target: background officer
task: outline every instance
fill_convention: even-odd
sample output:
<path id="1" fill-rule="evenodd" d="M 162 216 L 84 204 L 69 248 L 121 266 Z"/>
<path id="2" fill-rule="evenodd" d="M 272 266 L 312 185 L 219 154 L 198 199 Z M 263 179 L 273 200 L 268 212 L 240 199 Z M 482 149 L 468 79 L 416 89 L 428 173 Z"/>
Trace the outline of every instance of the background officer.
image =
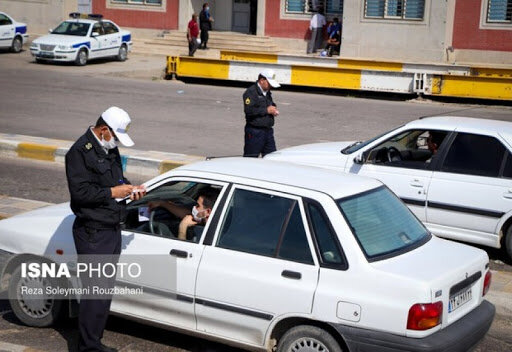
<path id="1" fill-rule="evenodd" d="M 243 95 L 244 109 L 246 120 L 244 142 L 244 157 L 257 157 L 261 154 L 264 156 L 269 153 L 276 151 L 273 127 L 274 123 L 274 117 L 279 114 L 276 105 L 273 101 L 270 89 L 280 87 L 279 83 L 275 80 L 275 72 L 269 68 L 259 73 L 258 80 L 245 91 Z"/>
<path id="2" fill-rule="evenodd" d="M 131 119 L 125 111 L 117 107 L 109 107 L 98 119 L 95 126 L 91 126 L 74 144 L 65 156 L 66 173 L 71 199 L 71 208 L 76 216 L 73 226 L 73 235 L 79 260 L 88 264 L 116 263 L 121 250 L 121 236 L 120 223 L 124 222 L 126 210 L 124 202 L 117 202 L 115 198 L 123 198 L 128 196 L 132 199 L 138 199 L 146 193 L 143 185 L 136 188 L 123 176 L 121 160 L 116 140 L 128 147 L 135 145 L 127 133 Z M 110 308 L 111 296 L 93 297 L 86 296 L 81 298 L 79 314 L 79 328 L 80 334 L 79 351 L 117 351 L 112 348 L 102 345 L 101 340 Z M 99 283 L 114 287 L 115 276 L 107 282 L 81 275 L 82 286 L 91 288 Z"/>

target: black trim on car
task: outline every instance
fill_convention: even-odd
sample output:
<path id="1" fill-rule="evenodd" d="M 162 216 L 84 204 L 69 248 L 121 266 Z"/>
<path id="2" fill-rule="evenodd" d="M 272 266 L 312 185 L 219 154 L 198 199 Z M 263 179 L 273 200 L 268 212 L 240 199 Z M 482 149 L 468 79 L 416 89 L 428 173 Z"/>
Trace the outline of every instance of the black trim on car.
<path id="1" fill-rule="evenodd" d="M 224 209 L 228 196 L 230 193 L 233 184 L 229 183 L 226 188 L 224 193 L 217 206 L 216 212 L 211 220 L 206 234 L 202 245 L 207 245 L 211 246 L 213 242 L 213 239 L 221 217 L 222 210 Z"/>
<path id="2" fill-rule="evenodd" d="M 461 281 L 450 288 L 449 295 L 451 297 L 456 294 L 462 291 L 477 281 L 482 277 L 482 275 L 481 271 L 479 271 L 474 274 Z"/>
<path id="3" fill-rule="evenodd" d="M 485 216 L 496 218 L 500 218 L 506 213 L 496 211 L 481 209 L 466 207 L 442 203 L 428 201 L 427 206 L 431 208 L 434 208 L 465 213 Z"/>
<path id="4" fill-rule="evenodd" d="M 408 205 L 423 206 L 427 205 L 426 204 L 426 201 L 422 200 L 413 199 L 409 198 L 400 197 L 401 201 Z"/>
<path id="5" fill-rule="evenodd" d="M 132 283 L 120 280 L 116 280 L 116 286 L 131 288 L 142 288 L 143 292 L 161 296 L 165 298 L 176 300 L 189 303 L 194 303 L 194 297 L 175 293 L 160 289 L 150 287 L 142 285 Z"/>
<path id="6" fill-rule="evenodd" d="M 231 312 L 249 316 L 269 321 L 272 320 L 274 316 L 270 314 L 252 310 L 244 308 L 237 307 L 225 304 L 207 300 L 196 298 L 195 300 L 196 304 L 200 304 L 209 307 L 224 310 Z"/>
<path id="7" fill-rule="evenodd" d="M 93 50 L 91 49 L 92 52 L 95 52 L 109 50 L 116 49 L 120 48 L 120 46 L 116 46 L 116 47 L 103 48 L 99 49 L 95 49 Z"/>

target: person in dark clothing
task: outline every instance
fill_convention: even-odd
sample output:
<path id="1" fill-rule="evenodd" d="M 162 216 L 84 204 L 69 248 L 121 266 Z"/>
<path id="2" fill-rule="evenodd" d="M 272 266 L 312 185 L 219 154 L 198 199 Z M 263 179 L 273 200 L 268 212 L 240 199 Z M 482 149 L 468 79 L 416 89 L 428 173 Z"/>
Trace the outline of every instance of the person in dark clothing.
<path id="1" fill-rule="evenodd" d="M 211 9 L 210 8 L 208 3 L 204 3 L 202 9 L 199 16 L 201 33 L 200 38 L 201 40 L 200 49 L 208 49 L 207 47 L 207 43 L 209 38 L 209 34 L 208 33 L 212 28 L 212 23 L 214 20 L 209 11 Z"/>
<path id="2" fill-rule="evenodd" d="M 199 31 L 199 27 L 197 21 L 197 15 L 193 14 L 191 19 L 188 24 L 187 33 L 187 37 L 189 44 L 189 56 L 193 56 L 198 46 L 197 37 L 198 39 Z"/>
<path id="3" fill-rule="evenodd" d="M 279 114 L 276 105 L 273 101 L 270 89 L 280 87 L 279 83 L 275 80 L 275 74 L 273 70 L 267 69 L 260 73 L 257 81 L 246 90 L 243 95 L 244 110 L 246 121 L 244 139 L 244 157 L 259 157 L 260 153 L 263 156 L 276 150 L 273 127 L 274 125 L 274 118 Z"/>
<path id="4" fill-rule="evenodd" d="M 328 34 L 327 44 L 325 49 L 327 56 L 331 56 L 334 54 L 339 54 L 340 50 L 341 38 L 341 25 L 338 18 L 334 18 L 332 23 L 329 25 L 327 30 Z"/>
<path id="5" fill-rule="evenodd" d="M 120 225 L 125 219 L 126 211 L 124 202 L 117 202 L 115 198 L 123 198 L 128 196 L 132 199 L 138 199 L 146 193 L 143 186 L 134 187 L 123 175 L 121 159 L 116 143 L 116 139 L 126 146 L 133 146 L 133 142 L 126 132 L 131 121 L 129 115 L 122 109 L 113 106 L 102 113 L 95 126 L 89 128 L 71 147 L 65 157 L 66 174 L 71 199 L 70 206 L 76 217 L 73 224 L 73 236 L 79 262 L 95 267 L 106 264 L 116 264 L 121 250 L 121 234 Z M 110 308 L 111 296 L 83 295 L 80 300 L 79 317 L 79 351 L 115 351 L 115 349 L 103 345 L 101 341 Z M 82 287 L 114 287 L 115 276 L 111 279 L 99 278 L 81 274 Z"/>

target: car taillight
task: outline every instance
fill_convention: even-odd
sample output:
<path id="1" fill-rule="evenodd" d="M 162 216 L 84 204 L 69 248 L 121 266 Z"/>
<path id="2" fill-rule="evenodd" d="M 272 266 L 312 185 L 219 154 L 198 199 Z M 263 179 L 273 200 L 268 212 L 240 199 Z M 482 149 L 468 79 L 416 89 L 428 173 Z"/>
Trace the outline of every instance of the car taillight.
<path id="1" fill-rule="evenodd" d="M 483 295 L 484 297 L 489 290 L 491 284 L 492 274 L 490 270 L 488 270 L 486 274 L 484 280 L 483 291 Z"/>
<path id="2" fill-rule="evenodd" d="M 442 320 L 443 304 L 441 301 L 433 303 L 425 304 L 416 304 L 412 306 L 409 310 L 407 325 L 407 329 L 414 330 L 426 330 L 434 327 L 440 324 Z"/>

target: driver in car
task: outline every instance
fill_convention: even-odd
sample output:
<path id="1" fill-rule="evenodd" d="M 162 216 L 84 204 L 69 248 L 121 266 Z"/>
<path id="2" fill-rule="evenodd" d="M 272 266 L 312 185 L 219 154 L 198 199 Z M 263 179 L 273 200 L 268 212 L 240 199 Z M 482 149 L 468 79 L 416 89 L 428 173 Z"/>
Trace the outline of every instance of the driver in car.
<path id="1" fill-rule="evenodd" d="M 219 191 L 211 187 L 201 189 L 198 193 L 197 204 L 192 209 L 179 205 L 175 204 L 171 201 L 161 200 L 152 201 L 148 202 L 149 211 L 152 211 L 158 207 L 164 208 L 181 219 L 178 232 L 178 239 L 183 240 L 191 240 L 195 237 L 199 238 L 208 220 L 219 193 Z"/>

